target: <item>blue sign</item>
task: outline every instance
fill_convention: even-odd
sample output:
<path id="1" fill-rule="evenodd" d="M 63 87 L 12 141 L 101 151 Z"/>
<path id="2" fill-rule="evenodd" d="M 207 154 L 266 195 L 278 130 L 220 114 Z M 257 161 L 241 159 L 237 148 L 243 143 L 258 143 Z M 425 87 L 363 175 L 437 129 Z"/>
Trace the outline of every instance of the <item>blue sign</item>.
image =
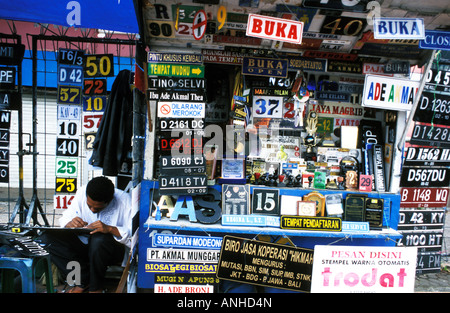
<path id="1" fill-rule="evenodd" d="M 368 233 L 370 229 L 369 227 L 369 223 L 367 222 L 358 222 L 346 221 L 342 221 L 342 232 L 346 232 L 363 233 Z"/>
<path id="2" fill-rule="evenodd" d="M 196 236 L 169 234 L 157 233 L 153 235 L 153 247 L 180 248 L 188 248 L 211 249 L 215 249 L 220 250 L 222 243 L 222 237 Z"/>
<path id="3" fill-rule="evenodd" d="M 419 41 L 419 48 L 425 49 L 446 50 L 450 50 L 450 32 L 425 30 L 425 39 Z"/>
<path id="4" fill-rule="evenodd" d="M 222 217 L 222 225 L 227 226 L 244 226 L 265 227 L 280 227 L 280 216 L 276 216 L 254 215 L 228 215 L 224 214 Z"/>

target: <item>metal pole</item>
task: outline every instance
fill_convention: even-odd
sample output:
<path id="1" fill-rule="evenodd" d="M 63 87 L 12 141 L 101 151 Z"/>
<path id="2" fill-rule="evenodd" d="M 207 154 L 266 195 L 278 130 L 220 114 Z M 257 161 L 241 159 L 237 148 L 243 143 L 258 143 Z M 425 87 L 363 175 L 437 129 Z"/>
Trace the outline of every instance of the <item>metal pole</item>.
<path id="1" fill-rule="evenodd" d="M 32 217 L 35 223 L 38 223 L 37 218 L 37 213 L 36 209 L 41 213 L 45 224 L 45 226 L 50 226 L 44 213 L 38 197 L 37 190 L 37 157 L 38 153 L 37 148 L 37 51 L 37 40 L 38 40 L 37 36 L 32 36 L 32 51 L 33 55 L 32 60 L 32 81 L 33 85 L 32 98 L 32 143 L 33 149 L 32 153 L 33 179 L 33 191 L 29 210 L 25 221 L 25 225 L 29 225 Z"/>
<path id="2" fill-rule="evenodd" d="M 431 67 L 436 55 L 436 50 L 433 50 L 431 54 L 430 59 L 427 64 L 425 72 L 423 74 L 415 100 L 410 112 L 409 113 L 408 119 L 406 124 L 402 135 L 401 138 L 398 143 L 397 147 L 400 152 L 403 148 L 406 140 L 406 136 L 414 117 L 416 109 L 421 97 L 419 96 L 421 95 L 425 85 L 427 74 L 431 68 Z"/>

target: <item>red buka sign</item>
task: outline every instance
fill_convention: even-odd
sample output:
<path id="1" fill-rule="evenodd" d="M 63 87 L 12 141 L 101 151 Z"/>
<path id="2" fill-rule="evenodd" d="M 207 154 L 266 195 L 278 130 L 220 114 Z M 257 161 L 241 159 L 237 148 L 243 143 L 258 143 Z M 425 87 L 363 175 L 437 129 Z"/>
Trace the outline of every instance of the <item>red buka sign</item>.
<path id="1" fill-rule="evenodd" d="M 301 44 L 302 40 L 302 36 L 304 24 L 303 22 L 272 17 L 253 14 L 249 14 L 246 32 L 247 36 L 255 37 L 293 43 L 296 44 Z"/>

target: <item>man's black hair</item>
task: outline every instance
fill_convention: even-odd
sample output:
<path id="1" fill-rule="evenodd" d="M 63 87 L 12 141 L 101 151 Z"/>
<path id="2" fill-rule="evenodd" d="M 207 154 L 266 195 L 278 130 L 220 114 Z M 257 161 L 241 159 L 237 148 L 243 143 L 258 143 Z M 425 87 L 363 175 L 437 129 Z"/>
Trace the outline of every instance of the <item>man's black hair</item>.
<path id="1" fill-rule="evenodd" d="M 99 176 L 101 177 L 96 177 L 89 181 L 86 188 L 86 195 L 90 197 L 92 200 L 97 201 L 108 203 L 113 199 L 115 189 L 114 185 L 111 180 L 104 176 Z"/>

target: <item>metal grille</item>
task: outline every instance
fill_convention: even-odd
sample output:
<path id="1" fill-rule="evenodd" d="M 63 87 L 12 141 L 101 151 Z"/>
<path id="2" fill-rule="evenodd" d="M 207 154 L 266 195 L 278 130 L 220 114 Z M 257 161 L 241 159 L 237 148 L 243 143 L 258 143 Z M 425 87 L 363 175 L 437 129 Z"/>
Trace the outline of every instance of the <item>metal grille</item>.
<path id="1" fill-rule="evenodd" d="M 47 26 L 41 26 L 41 35 L 27 35 L 26 46 L 30 48 L 25 51 L 23 66 L 27 71 L 31 69 L 31 73 L 24 73 L 24 84 L 22 102 L 23 110 L 12 112 L 12 120 L 20 120 L 19 111 L 23 116 L 23 126 L 13 122 L 11 132 L 11 159 L 10 163 L 11 177 L 6 191 L 2 190 L 3 200 L 0 204 L 0 223 L 34 225 L 58 226 L 58 219 L 74 195 L 72 186 L 80 187 L 93 177 L 102 175 L 102 168 L 94 168 L 88 164 L 91 150 L 87 149 L 87 145 L 92 137 L 85 134 L 95 134 L 100 121 L 102 112 L 116 75 L 124 68 L 134 72 L 134 61 L 136 41 L 132 39 L 111 39 L 111 33 L 106 33 L 106 38 L 95 38 L 98 31 L 81 30 L 82 36 L 76 38 L 59 35 L 49 36 L 45 34 L 51 31 Z M 88 111 L 89 106 L 85 104 L 85 111 L 82 104 L 90 96 L 83 96 L 85 77 L 74 85 L 65 75 L 74 67 L 61 64 L 58 60 L 58 52 L 65 50 L 83 51 L 85 55 L 113 55 L 111 66 L 115 75 L 106 77 L 97 77 L 106 80 L 106 96 L 90 105 L 100 110 Z M 66 120 L 60 114 L 67 106 L 79 115 Z M 16 173 L 21 171 L 17 155 L 23 155 L 23 182 Z M 72 105 L 69 100 L 78 92 L 80 92 L 80 102 Z M 21 189 L 24 193 L 23 201 L 15 203 L 15 198 L 20 197 Z M 70 90 L 62 89 L 73 85 L 77 87 L 73 95 Z M 25 149 L 21 147 L 20 140 L 24 141 L 23 145 Z M 75 174 L 70 171 L 75 168 Z"/>

